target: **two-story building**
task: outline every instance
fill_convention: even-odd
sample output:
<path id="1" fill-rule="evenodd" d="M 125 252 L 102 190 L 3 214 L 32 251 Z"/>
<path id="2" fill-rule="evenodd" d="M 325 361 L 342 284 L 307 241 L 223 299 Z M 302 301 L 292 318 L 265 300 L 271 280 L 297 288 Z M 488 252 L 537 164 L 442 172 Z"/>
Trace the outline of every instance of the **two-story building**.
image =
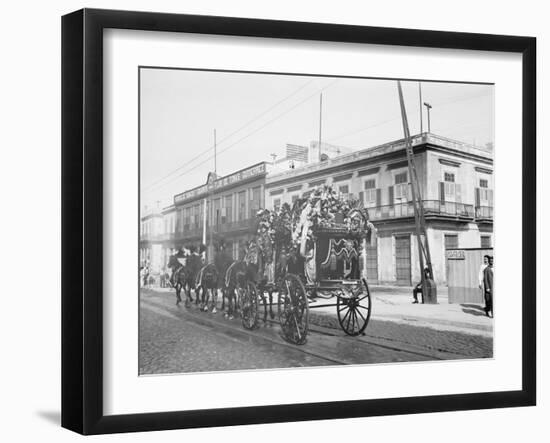
<path id="1" fill-rule="evenodd" d="M 268 163 L 261 162 L 220 178 L 212 172 L 208 174 L 205 184 L 175 195 L 171 205 L 155 215 L 155 220 L 159 217 L 161 227 L 153 235 L 146 231 L 151 216 L 142 217 L 141 255 L 145 258 L 155 255 L 150 251 L 159 249 L 158 262 L 160 267 L 164 267 L 168 261 L 169 256 L 176 250 L 184 247 L 188 248 L 192 246 L 198 248 L 202 244 L 207 246 L 207 256 L 210 260 L 213 256 L 213 248 L 222 240 L 235 259 L 241 256 L 245 243 L 254 237 L 255 229 L 255 215 L 259 209 L 265 207 L 265 181 L 268 170 Z"/>
<path id="2" fill-rule="evenodd" d="M 140 235 L 139 256 L 140 266 L 149 266 L 152 273 L 159 273 L 164 263 L 163 261 L 164 251 L 161 241 L 161 237 L 164 232 L 164 218 L 160 208 L 157 206 L 153 208 L 145 208 L 141 216 L 140 225 Z"/>
<path id="3" fill-rule="evenodd" d="M 308 194 L 313 188 L 325 184 L 331 185 L 344 194 L 352 194 L 361 199 L 369 211 L 369 216 L 378 230 L 376 238 L 368 248 L 367 255 L 368 280 L 376 283 L 387 284 L 410 285 L 420 280 L 414 216 L 407 159 L 404 139 L 385 144 L 357 151 L 285 171 L 268 175 L 265 186 L 267 207 L 274 208 Z M 413 137 L 414 160 L 425 210 L 426 227 L 430 246 L 435 279 L 437 283 L 446 283 L 446 265 L 445 250 L 455 248 L 492 247 L 493 207 L 493 158 L 492 149 L 466 144 L 429 133 L 424 133 Z"/>

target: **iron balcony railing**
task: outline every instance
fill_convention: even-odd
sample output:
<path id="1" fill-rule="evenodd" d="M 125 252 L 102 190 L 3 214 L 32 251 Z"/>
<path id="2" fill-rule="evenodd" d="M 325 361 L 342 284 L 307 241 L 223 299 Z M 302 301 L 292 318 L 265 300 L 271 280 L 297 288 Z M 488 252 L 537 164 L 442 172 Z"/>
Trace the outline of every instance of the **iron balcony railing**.
<path id="1" fill-rule="evenodd" d="M 140 239 L 142 241 L 167 241 L 182 240 L 202 237 L 203 233 L 203 225 L 201 224 L 193 228 L 189 228 L 190 225 L 184 225 L 182 231 L 170 233 L 166 233 L 154 235 L 142 235 Z M 256 219 L 251 218 L 237 221 L 221 223 L 212 225 L 212 232 L 216 234 L 225 233 L 237 232 L 241 231 L 254 230 L 256 226 Z M 209 235 L 210 225 L 208 222 L 206 228 L 207 235 Z"/>
<path id="2" fill-rule="evenodd" d="M 439 200 L 423 200 L 424 212 L 426 217 L 450 217 L 467 220 L 473 220 L 475 215 L 474 206 L 466 204 L 453 202 L 443 202 Z M 368 208 L 370 219 L 375 220 L 391 219 L 409 217 L 414 217 L 414 210 L 412 202 L 403 202 L 394 204 Z"/>
<path id="3" fill-rule="evenodd" d="M 478 220 L 492 220 L 493 218 L 493 207 L 489 206 L 479 206 L 475 208 L 475 218 Z"/>

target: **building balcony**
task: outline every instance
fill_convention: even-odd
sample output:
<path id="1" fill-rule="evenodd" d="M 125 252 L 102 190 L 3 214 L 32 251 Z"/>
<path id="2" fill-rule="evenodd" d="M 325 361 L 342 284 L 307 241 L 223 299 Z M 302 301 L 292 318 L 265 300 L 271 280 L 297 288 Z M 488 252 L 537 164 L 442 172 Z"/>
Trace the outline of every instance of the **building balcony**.
<path id="1" fill-rule="evenodd" d="M 247 219 L 238 221 L 222 223 L 213 226 L 213 232 L 218 234 L 253 230 L 256 226 L 256 219 L 254 218 Z"/>
<path id="2" fill-rule="evenodd" d="M 139 240 L 142 242 L 157 242 L 193 240 L 202 238 L 203 232 L 203 225 L 201 224 L 196 227 L 190 227 L 190 225 L 184 225 L 182 231 L 178 232 L 153 235 L 142 235 Z M 222 234 L 252 231 L 256 229 L 256 218 L 251 218 L 249 219 L 231 222 L 222 223 L 212 226 L 212 234 Z M 207 237 L 210 233 L 210 224 L 207 223 L 206 230 Z"/>
<path id="3" fill-rule="evenodd" d="M 467 221 L 473 220 L 475 215 L 474 206 L 466 204 L 451 202 L 443 202 L 439 200 L 423 200 L 424 212 L 426 218 L 442 218 Z M 390 205 L 368 208 L 370 220 L 382 220 L 414 217 L 414 208 L 412 202 L 404 202 Z"/>
<path id="4" fill-rule="evenodd" d="M 484 222 L 492 222 L 493 220 L 493 207 L 491 206 L 477 206 L 475 209 L 475 215 L 476 221 Z"/>

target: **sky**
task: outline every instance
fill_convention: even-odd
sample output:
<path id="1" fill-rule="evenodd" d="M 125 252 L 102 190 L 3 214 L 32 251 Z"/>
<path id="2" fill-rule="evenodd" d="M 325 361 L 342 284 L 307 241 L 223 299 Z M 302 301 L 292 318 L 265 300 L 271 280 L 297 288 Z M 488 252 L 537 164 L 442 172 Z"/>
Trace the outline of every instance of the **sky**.
<path id="1" fill-rule="evenodd" d="M 359 150 L 403 138 L 403 132 L 396 80 L 358 79 L 327 77 L 142 68 L 140 74 L 140 177 L 142 209 L 160 204 L 162 208 L 172 203 L 174 195 L 205 183 L 208 172 L 214 171 L 214 130 L 217 143 L 217 173 L 222 176 L 262 161 L 272 161 L 271 153 L 284 158 L 286 143 L 308 145 L 319 138 L 320 97 L 322 93 L 322 141 Z M 421 82 L 422 101 L 431 104 L 430 117 L 431 133 L 482 146 L 494 142 L 494 87 L 490 85 L 432 82 Z M 419 81 L 403 81 L 402 86 L 411 135 L 420 132 Z M 422 106 L 423 130 L 427 131 L 427 107 Z"/>

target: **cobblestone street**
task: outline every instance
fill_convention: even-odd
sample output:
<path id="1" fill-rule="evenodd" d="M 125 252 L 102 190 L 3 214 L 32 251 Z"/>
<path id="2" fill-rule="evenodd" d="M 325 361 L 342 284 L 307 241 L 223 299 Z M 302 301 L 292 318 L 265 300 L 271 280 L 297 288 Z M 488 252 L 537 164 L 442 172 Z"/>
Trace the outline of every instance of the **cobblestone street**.
<path id="1" fill-rule="evenodd" d="M 310 318 L 310 330 L 307 343 L 301 346 L 291 345 L 280 336 L 280 329 L 276 320 L 261 324 L 260 328 L 250 331 L 243 328 L 239 317 L 228 321 L 220 311 L 216 314 L 200 312 L 196 307 L 176 306 L 174 292 L 142 289 L 140 307 L 140 374 L 149 374 L 295 367 L 420 361 L 450 359 L 483 358 L 492 356 L 492 336 L 485 334 L 473 334 L 451 330 L 442 330 L 395 321 L 377 319 L 374 313 L 364 335 L 357 337 L 347 337 L 339 327 L 335 315 L 328 312 L 312 312 Z"/>

